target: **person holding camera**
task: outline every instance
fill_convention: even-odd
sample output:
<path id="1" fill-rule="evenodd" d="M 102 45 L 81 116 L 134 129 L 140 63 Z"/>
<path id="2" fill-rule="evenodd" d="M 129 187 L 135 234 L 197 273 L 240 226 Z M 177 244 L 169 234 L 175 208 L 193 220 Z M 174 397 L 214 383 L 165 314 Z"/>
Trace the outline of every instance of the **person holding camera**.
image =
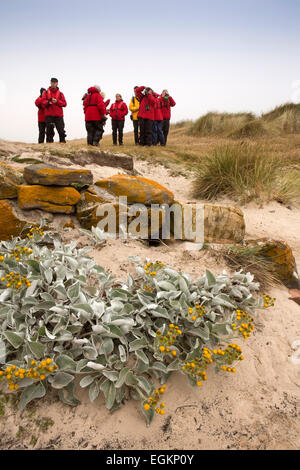
<path id="1" fill-rule="evenodd" d="M 112 119 L 112 131 L 113 145 L 117 145 L 117 136 L 119 141 L 119 145 L 122 146 L 123 144 L 123 132 L 125 121 L 125 117 L 128 113 L 128 109 L 126 104 L 123 100 L 121 94 L 116 94 L 116 102 L 111 105 L 110 110 L 110 115 Z"/>
<path id="2" fill-rule="evenodd" d="M 152 144 L 156 146 L 159 142 L 161 146 L 165 146 L 165 139 L 162 128 L 163 119 L 162 108 L 162 102 L 159 95 L 156 93 L 154 93 L 154 97 L 156 101 L 155 105 L 154 116 L 155 120 L 153 121 L 152 136 Z"/>
<path id="3" fill-rule="evenodd" d="M 134 133 L 135 145 L 139 145 L 139 128 L 138 113 L 140 105 L 140 101 L 137 97 L 136 92 L 137 86 L 135 86 L 134 89 L 134 95 L 131 100 L 129 105 L 129 109 L 132 113 L 130 117 L 133 123 Z"/>
<path id="4" fill-rule="evenodd" d="M 83 104 L 85 117 L 85 121 L 87 133 L 87 144 L 94 146 L 99 146 L 99 142 L 102 137 L 103 133 L 103 125 L 102 121 L 106 114 L 106 110 L 103 98 L 100 93 L 102 91 L 98 85 L 93 85 L 95 86 L 89 88 L 87 94 L 84 99 Z"/>
<path id="5" fill-rule="evenodd" d="M 155 111 L 154 113 L 155 105 L 155 99 L 153 95 L 153 90 L 149 87 L 142 86 L 135 89 L 136 95 L 140 102 L 140 106 L 138 114 L 139 123 L 140 131 L 140 145 L 147 146 L 152 146 L 152 132 L 153 122 L 155 118 Z"/>
<path id="6" fill-rule="evenodd" d="M 65 143 L 66 141 L 65 125 L 63 117 L 63 108 L 67 106 L 65 98 L 63 94 L 58 87 L 58 80 L 55 78 L 51 78 L 51 82 L 49 88 L 43 92 L 41 103 L 45 111 L 46 129 L 47 136 L 51 136 L 51 130 L 53 133 L 53 135 L 48 142 L 53 142 L 54 133 L 53 130 L 54 126 L 55 126 L 59 135 L 60 143 Z"/>
<path id="7" fill-rule="evenodd" d="M 162 107 L 163 120 L 162 124 L 162 128 L 165 139 L 165 144 L 167 143 L 167 139 L 169 131 L 171 115 L 171 107 L 174 107 L 176 104 L 173 98 L 169 95 L 168 90 L 163 90 L 160 99 L 161 99 Z"/>

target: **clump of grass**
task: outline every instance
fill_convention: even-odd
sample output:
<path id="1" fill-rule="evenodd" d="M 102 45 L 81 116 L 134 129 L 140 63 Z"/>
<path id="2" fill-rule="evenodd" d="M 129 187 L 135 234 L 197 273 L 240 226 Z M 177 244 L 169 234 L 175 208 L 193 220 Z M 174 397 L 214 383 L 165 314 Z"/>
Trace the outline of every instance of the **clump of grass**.
<path id="1" fill-rule="evenodd" d="M 251 113 L 213 113 L 211 112 L 192 123 L 189 129 L 189 134 L 195 136 L 207 136 L 227 134 L 239 128 L 248 122 L 255 120 L 255 115 Z"/>
<path id="2" fill-rule="evenodd" d="M 243 203 L 253 200 L 270 200 L 274 181 L 276 177 L 276 171 L 280 165 L 280 161 L 266 155 L 263 147 L 259 145 L 252 145 L 249 143 L 241 142 L 243 143 L 217 147 L 212 153 L 195 165 L 195 178 L 193 182 L 193 196 L 201 199 L 212 200 L 222 196 L 226 196 Z"/>
<path id="3" fill-rule="evenodd" d="M 245 124 L 241 127 L 235 130 L 228 135 L 229 137 L 236 138 L 251 138 L 264 136 L 267 132 L 266 128 L 264 126 L 262 121 L 258 119 L 249 122 Z"/>
<path id="4" fill-rule="evenodd" d="M 273 189 L 273 199 L 281 203 L 286 205 L 290 204 L 294 204 L 298 205 L 300 202 L 300 169 L 295 168 L 287 171 L 277 177 Z"/>
<path id="5" fill-rule="evenodd" d="M 239 270 L 241 269 L 245 272 L 251 272 L 254 276 L 256 282 L 259 282 L 261 290 L 264 290 L 269 287 L 281 283 L 279 277 L 276 273 L 276 267 L 274 261 L 266 257 L 262 254 L 259 246 L 250 247 L 238 245 L 234 245 L 232 246 L 222 247 L 218 252 L 222 257 L 228 266 L 234 270 Z"/>
<path id="6" fill-rule="evenodd" d="M 23 163 L 38 164 L 43 163 L 43 161 L 38 159 L 32 158 L 27 157 L 21 158 L 19 156 L 15 156 L 11 159 L 14 161 L 19 163 Z"/>

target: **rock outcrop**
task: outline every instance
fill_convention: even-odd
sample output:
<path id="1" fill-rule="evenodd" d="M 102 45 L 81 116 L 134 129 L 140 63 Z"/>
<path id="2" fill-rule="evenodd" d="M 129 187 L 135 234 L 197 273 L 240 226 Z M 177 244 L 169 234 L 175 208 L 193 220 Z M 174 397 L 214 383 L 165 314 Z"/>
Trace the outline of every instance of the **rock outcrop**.
<path id="1" fill-rule="evenodd" d="M 22 174 L 5 163 L 0 161 L 0 199 L 12 199 L 17 197 L 17 189 L 19 184 L 22 184 L 23 180 Z"/>
<path id="2" fill-rule="evenodd" d="M 90 170 L 79 169 L 61 168 L 56 166 L 43 164 L 33 164 L 35 165 L 30 165 L 24 168 L 24 177 L 27 183 L 33 185 L 58 186 L 69 186 L 75 183 L 78 183 L 84 185 L 89 185 L 93 183 L 93 178 L 92 174 Z"/>
<path id="3" fill-rule="evenodd" d="M 26 226 L 27 222 L 18 218 L 13 209 L 11 202 L 7 200 L 0 200 L 0 240 L 8 240 L 21 234 L 23 228 Z"/>

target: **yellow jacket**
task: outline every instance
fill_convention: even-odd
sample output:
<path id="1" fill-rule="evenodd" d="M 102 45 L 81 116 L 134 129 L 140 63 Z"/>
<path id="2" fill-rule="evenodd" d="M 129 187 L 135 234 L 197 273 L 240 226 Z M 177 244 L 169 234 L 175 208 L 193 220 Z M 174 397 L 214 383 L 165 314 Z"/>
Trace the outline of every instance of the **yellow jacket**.
<path id="1" fill-rule="evenodd" d="M 138 118 L 138 113 L 140 105 L 140 103 L 136 97 L 133 97 L 130 102 L 129 106 L 129 110 L 130 110 L 132 114 L 133 120 L 137 120 Z"/>

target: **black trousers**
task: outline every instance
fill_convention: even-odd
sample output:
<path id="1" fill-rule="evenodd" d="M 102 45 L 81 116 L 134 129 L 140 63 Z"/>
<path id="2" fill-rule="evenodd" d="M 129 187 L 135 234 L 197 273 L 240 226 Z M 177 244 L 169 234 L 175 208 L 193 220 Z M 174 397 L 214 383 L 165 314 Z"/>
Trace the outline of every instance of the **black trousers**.
<path id="1" fill-rule="evenodd" d="M 103 126 L 103 122 L 101 121 L 86 121 L 87 139 L 87 144 L 90 145 L 98 145 L 102 137 L 104 131 Z"/>
<path id="2" fill-rule="evenodd" d="M 163 119 L 162 124 L 162 129 L 165 139 L 165 144 L 167 143 L 167 139 L 169 131 L 170 125 L 170 120 L 166 119 Z"/>
<path id="3" fill-rule="evenodd" d="M 123 144 L 123 132 L 125 121 L 121 120 L 112 120 L 112 132 L 113 144 L 117 144 L 117 136 L 119 140 L 119 144 Z"/>
<path id="4" fill-rule="evenodd" d="M 139 136 L 139 120 L 133 120 L 134 136 L 135 144 L 139 144 L 140 139 Z"/>
<path id="5" fill-rule="evenodd" d="M 140 144 L 144 146 L 151 146 L 152 144 L 152 134 L 153 120 L 139 118 L 140 136 Z"/>
<path id="6" fill-rule="evenodd" d="M 44 143 L 46 132 L 46 122 L 38 122 L 39 133 L 38 142 L 39 143 Z"/>
<path id="7" fill-rule="evenodd" d="M 54 136 L 54 126 L 55 126 L 58 133 L 60 142 L 65 142 L 66 135 L 65 130 L 65 125 L 63 117 L 51 116 L 46 116 L 46 126 L 47 142 L 53 142 Z M 51 128 L 52 130 L 52 135 L 51 132 Z"/>

